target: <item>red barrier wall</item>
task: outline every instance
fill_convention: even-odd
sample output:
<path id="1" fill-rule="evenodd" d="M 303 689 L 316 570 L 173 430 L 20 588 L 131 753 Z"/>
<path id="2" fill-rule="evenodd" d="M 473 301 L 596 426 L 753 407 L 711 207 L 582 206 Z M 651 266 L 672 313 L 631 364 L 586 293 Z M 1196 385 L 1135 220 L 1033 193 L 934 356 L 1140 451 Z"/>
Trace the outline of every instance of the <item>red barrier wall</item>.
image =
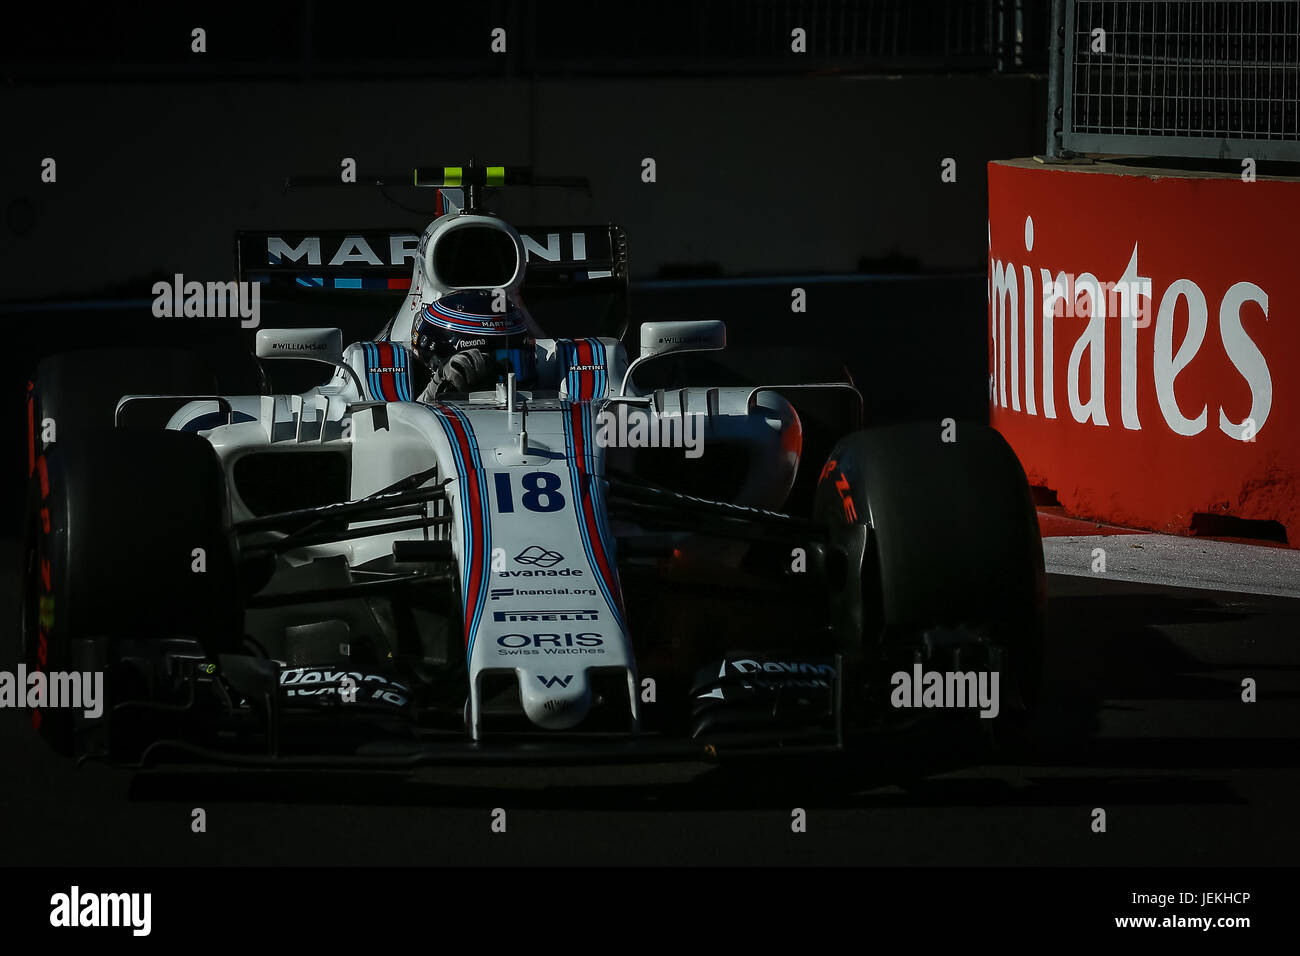
<path id="1" fill-rule="evenodd" d="M 1300 246 L 1300 179 L 1242 181 L 1241 176 L 1171 173 L 1117 166 L 1042 166 L 1029 159 L 989 164 L 989 356 L 991 421 L 1016 450 L 1033 484 L 1054 489 L 1067 514 L 1172 533 L 1189 533 L 1195 513 L 1281 522 L 1292 547 L 1300 546 Z"/>

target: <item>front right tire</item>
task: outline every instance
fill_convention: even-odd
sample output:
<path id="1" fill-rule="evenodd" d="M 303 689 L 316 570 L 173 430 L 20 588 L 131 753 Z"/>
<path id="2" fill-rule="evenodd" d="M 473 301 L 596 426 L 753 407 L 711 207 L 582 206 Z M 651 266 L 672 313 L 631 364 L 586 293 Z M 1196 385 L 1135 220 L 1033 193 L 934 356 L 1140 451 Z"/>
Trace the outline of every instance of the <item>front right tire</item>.
<path id="1" fill-rule="evenodd" d="M 907 424 L 863 430 L 845 437 L 835 447 L 822 472 L 814 496 L 814 517 L 827 527 L 838 565 L 832 600 L 833 625 L 850 658 L 857 657 L 868 672 L 874 663 L 887 662 L 886 674 L 900 662 L 915 658 L 924 636 L 978 635 L 995 649 L 992 661 L 1001 664 L 1000 695 L 1021 724 L 1038 706 L 1042 686 L 1046 624 L 1045 573 L 1041 540 L 1025 474 L 1012 449 L 995 430 L 977 423 Z"/>

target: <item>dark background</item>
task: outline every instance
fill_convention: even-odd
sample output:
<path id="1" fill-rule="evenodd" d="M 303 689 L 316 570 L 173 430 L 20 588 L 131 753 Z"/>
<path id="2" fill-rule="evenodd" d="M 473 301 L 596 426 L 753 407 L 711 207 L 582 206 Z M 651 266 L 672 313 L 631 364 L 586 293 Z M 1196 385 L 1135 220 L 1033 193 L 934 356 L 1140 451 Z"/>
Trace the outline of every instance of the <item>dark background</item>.
<path id="1" fill-rule="evenodd" d="M 0 107 L 7 147 L 0 154 L 0 320 L 14 357 L 2 379 L 3 491 L 18 491 L 25 467 L 21 410 L 26 377 L 40 356 L 64 349 L 149 343 L 211 347 L 252 339 L 234 320 L 152 318 L 151 283 L 178 273 L 198 281 L 233 279 L 236 230 L 425 226 L 431 191 L 350 186 L 324 190 L 285 190 L 287 174 L 337 174 L 343 157 L 356 159 L 359 177 L 469 161 L 530 165 L 540 174 L 587 176 L 591 191 L 503 190 L 489 201 L 514 222 L 615 222 L 627 230 L 632 283 L 630 340 L 646 318 L 723 318 L 733 345 L 826 346 L 850 367 L 876 420 L 985 416 L 986 162 L 1043 150 L 1047 21 L 1040 4 L 1002 2 L 841 2 L 551 3 L 498 0 L 489 3 L 403 5 L 364 16 L 355 6 L 299 2 L 240 8 L 211 4 L 157 10 L 74 4 L 10 14 L 0 45 Z M 392 311 L 388 300 L 342 295 L 325 302 L 263 304 L 262 326 L 340 324 L 350 339 L 373 334 Z M 790 52 L 794 27 L 807 30 L 808 53 Z M 789 311 L 794 287 L 807 290 L 807 313 Z M 43 158 L 57 161 L 57 183 L 40 182 Z M 190 52 L 194 27 L 206 29 L 207 53 Z M 489 50 L 494 27 L 506 29 L 506 54 Z M 657 183 L 640 180 L 644 157 L 657 161 Z M 957 182 L 941 182 L 941 163 L 956 160 Z"/>

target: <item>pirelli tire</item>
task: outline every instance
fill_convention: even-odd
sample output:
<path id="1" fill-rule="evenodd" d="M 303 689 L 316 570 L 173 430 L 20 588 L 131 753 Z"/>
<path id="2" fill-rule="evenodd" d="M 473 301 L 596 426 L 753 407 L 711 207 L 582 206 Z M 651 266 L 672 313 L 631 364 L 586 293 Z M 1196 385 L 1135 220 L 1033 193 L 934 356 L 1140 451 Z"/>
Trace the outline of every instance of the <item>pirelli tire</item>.
<path id="1" fill-rule="evenodd" d="M 264 391 L 264 382 L 256 360 L 225 345 L 201 350 L 156 347 L 93 349 L 55 354 L 40 361 L 29 382 L 27 399 L 29 454 L 63 435 L 69 436 L 84 428 L 114 428 L 118 400 L 125 395 L 179 395 L 250 394 Z M 130 414 L 128 423 L 160 428 L 183 399 L 171 403 L 159 402 Z"/>
<path id="2" fill-rule="evenodd" d="M 87 659 L 114 664 L 110 649 L 117 639 L 194 638 L 214 652 L 237 645 L 244 631 L 224 472 L 213 448 L 200 436 L 176 432 L 87 428 L 68 434 L 42 450 L 33 463 L 24 531 L 21 658 L 31 673 L 79 670 Z M 80 716 L 71 709 L 34 710 L 33 725 L 61 753 L 73 752 Z M 111 672 L 105 683 L 112 690 Z"/>
<path id="3" fill-rule="evenodd" d="M 863 669 L 874 660 L 904 661 L 926 633 L 947 630 L 982 634 L 1000 651 L 1000 725 L 1011 737 L 1027 730 L 1040 704 L 1043 679 L 1046 608 L 1044 560 L 1036 516 L 1024 471 L 1012 449 L 996 431 L 982 424 L 961 422 L 947 428 L 938 423 L 887 425 L 850 434 L 838 442 L 822 470 L 814 497 L 814 517 L 828 527 L 832 553 L 832 620 L 844 644 L 862 655 Z"/>

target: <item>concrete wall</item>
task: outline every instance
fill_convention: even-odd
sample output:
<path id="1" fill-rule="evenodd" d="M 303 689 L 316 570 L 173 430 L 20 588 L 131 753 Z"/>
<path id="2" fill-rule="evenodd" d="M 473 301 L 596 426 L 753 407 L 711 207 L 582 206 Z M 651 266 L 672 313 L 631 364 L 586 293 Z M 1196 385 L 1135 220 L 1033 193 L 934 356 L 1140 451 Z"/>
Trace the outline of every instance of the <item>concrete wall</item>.
<path id="1" fill-rule="evenodd" d="M 1244 182 L 1239 173 L 1190 173 L 1105 163 L 1049 168 L 1027 159 L 992 163 L 987 337 L 990 419 L 1018 453 L 1032 484 L 1053 490 L 1068 515 L 1170 533 L 1245 534 L 1300 544 L 1300 333 L 1300 290 L 1296 280 L 1294 228 L 1300 216 L 1300 177 L 1262 177 Z M 1053 309 L 1043 308 L 1046 287 Z"/>
<path id="2" fill-rule="evenodd" d="M 461 162 L 474 152 L 482 161 L 532 164 L 540 173 L 588 175 L 593 195 L 514 194 L 499 203 L 500 211 L 519 220 L 616 220 L 628 229 L 633 274 L 654 275 L 664 263 L 716 263 L 728 274 L 855 270 L 860 260 L 899 256 L 936 269 L 983 268 L 988 160 L 1040 150 L 1043 83 L 1034 77 L 939 77 L 658 79 L 587 81 L 264 83 L 19 87 L 0 93 L 7 145 L 1 156 L 0 300 L 85 294 L 158 272 L 217 279 L 232 271 L 232 235 L 238 228 L 314 228 L 422 223 L 368 189 L 283 192 L 285 174 L 337 172 L 342 157 L 356 158 L 361 174 L 404 170 L 418 163 Z M 957 160 L 957 182 L 940 182 L 940 163 L 945 156 Z M 40 183 L 41 159 L 57 160 L 57 184 Z M 641 182 L 641 159 L 657 160 L 658 183 Z M 403 198 L 418 204 L 428 195 L 406 190 Z"/>

